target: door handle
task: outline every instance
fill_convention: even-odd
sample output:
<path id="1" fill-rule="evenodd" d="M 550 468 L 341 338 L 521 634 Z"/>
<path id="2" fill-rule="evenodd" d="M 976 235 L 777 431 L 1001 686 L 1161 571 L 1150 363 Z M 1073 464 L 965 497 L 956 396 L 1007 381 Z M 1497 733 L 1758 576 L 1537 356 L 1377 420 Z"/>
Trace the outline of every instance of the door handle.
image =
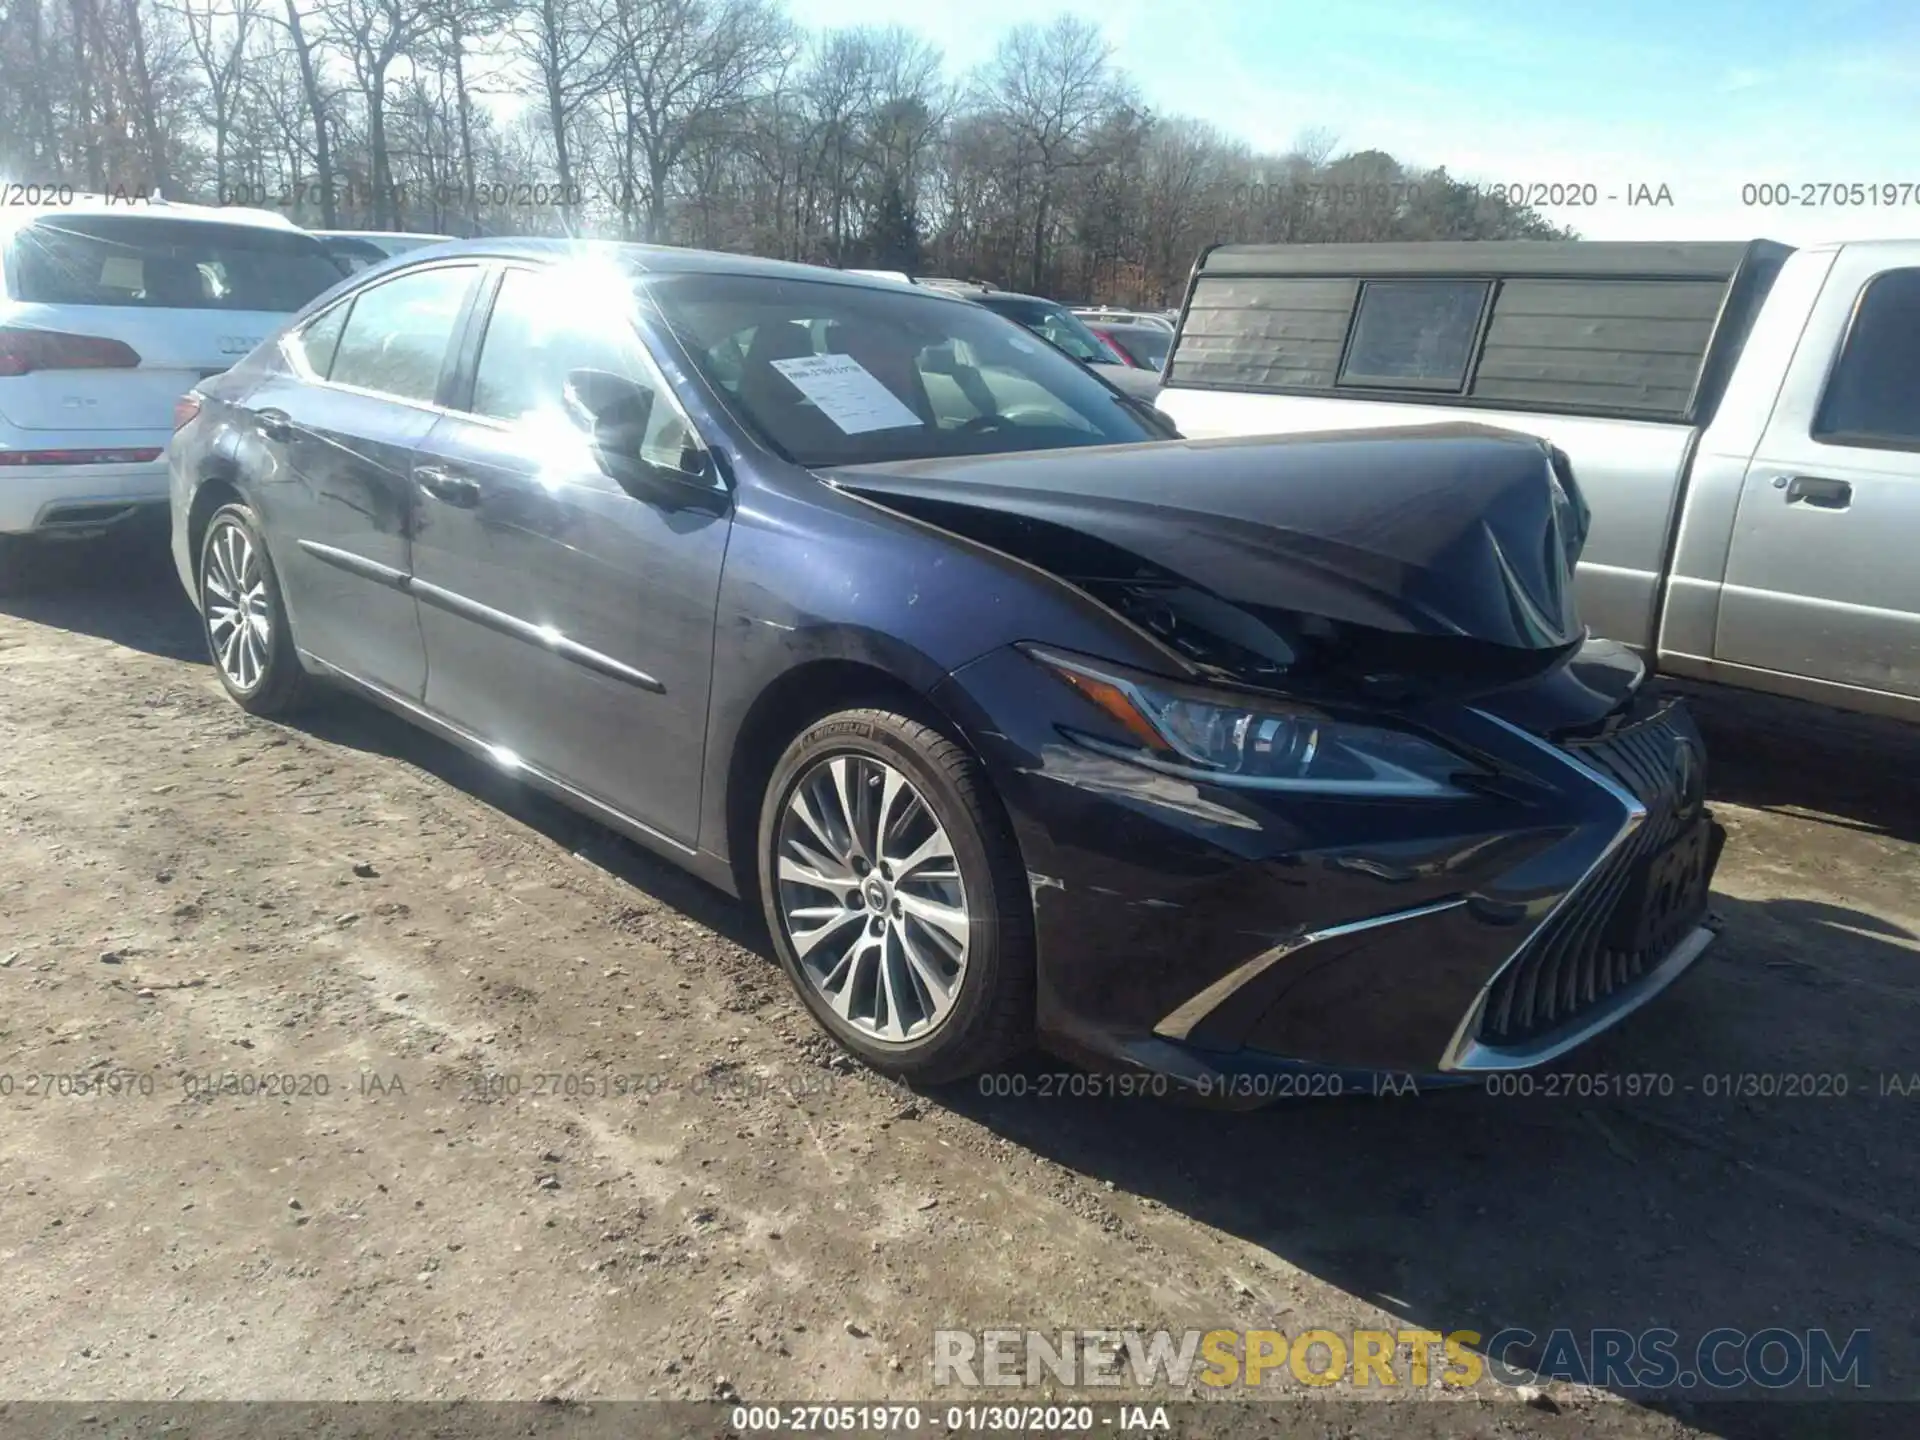
<path id="1" fill-rule="evenodd" d="M 469 477 L 455 474 L 440 466 L 420 466 L 413 471 L 415 480 L 426 493 L 443 502 L 460 508 L 473 508 L 479 504 L 482 492 L 479 483 Z"/>
<path id="2" fill-rule="evenodd" d="M 285 411 L 273 408 L 257 411 L 257 419 L 264 437 L 270 440 L 283 443 L 292 439 L 293 429 L 290 416 Z"/>
<path id="3" fill-rule="evenodd" d="M 1784 476 L 1776 478 L 1775 485 L 1785 489 L 1785 497 L 1788 504 L 1803 503 L 1817 508 L 1843 510 L 1850 507 L 1853 492 L 1851 482 L 1813 476 Z"/>

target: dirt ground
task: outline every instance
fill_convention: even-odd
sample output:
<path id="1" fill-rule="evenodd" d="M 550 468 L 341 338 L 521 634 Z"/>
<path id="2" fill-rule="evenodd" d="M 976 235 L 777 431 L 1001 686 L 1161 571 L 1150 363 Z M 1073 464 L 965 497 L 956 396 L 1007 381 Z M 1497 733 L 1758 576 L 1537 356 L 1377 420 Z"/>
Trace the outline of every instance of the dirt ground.
<path id="1" fill-rule="evenodd" d="M 1790 704 L 1706 696 L 1715 806 L 1732 831 L 1716 895 L 1727 931 L 1687 981 L 1566 1068 L 1675 1077 L 1664 1098 L 1496 1097 L 1476 1090 L 1219 1114 L 1156 1100 L 989 1098 L 973 1087 L 915 1095 L 842 1061 L 801 1011 L 743 908 L 380 712 L 343 699 L 293 728 L 248 719 L 225 699 L 203 658 L 191 612 L 158 562 L 89 582 L 90 565 L 0 605 L 0 1071 L 0 1268 L 6 1292 L 0 1399 L 926 1399 L 935 1328 L 1469 1328 L 1870 1329 L 1876 1395 L 1920 1397 L 1920 732 Z M 1557 1416 L 1501 1393 L 1379 1423 L 1345 1406 L 1341 1433 L 1804 1434 L 1794 1406 L 1643 1405 L 1556 1384 Z M 1845 1096 L 1729 1098 L 1711 1076 L 1844 1074 Z M 292 1094 L 205 1093 L 225 1073 L 291 1077 Z"/>

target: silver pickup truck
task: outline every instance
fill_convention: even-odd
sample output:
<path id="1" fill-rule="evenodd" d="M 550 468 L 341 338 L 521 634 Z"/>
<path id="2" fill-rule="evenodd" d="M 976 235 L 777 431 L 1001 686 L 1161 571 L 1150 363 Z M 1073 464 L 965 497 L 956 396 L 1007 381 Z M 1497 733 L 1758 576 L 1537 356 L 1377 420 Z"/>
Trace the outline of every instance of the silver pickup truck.
<path id="1" fill-rule="evenodd" d="M 1189 437 L 1274 434 L 1476 421 L 1539 435 L 1565 452 L 1594 515 L 1577 582 L 1582 612 L 1593 634 L 1630 644 L 1667 672 L 1920 720 L 1920 241 L 1872 241 L 1800 248 L 1754 243 L 1505 242 L 1213 247 L 1195 266 L 1157 403 Z"/>

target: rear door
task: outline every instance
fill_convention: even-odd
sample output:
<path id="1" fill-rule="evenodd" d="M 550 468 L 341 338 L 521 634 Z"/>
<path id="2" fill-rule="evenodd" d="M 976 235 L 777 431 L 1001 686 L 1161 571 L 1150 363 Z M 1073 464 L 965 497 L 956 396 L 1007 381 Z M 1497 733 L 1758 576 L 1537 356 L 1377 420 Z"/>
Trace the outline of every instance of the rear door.
<path id="1" fill-rule="evenodd" d="M 698 436 L 626 314 L 631 298 L 613 289 L 584 288 L 568 271 L 506 267 L 479 342 L 469 393 L 433 428 L 416 469 L 421 511 L 412 567 L 429 662 L 426 701 L 431 708 L 510 756 L 686 845 L 697 831 L 718 588 L 732 512 L 724 489 L 690 493 L 677 509 L 627 492 L 601 470 L 563 396 L 569 371 L 587 367 L 620 374 L 654 393 L 642 456 L 671 465 Z"/>
<path id="2" fill-rule="evenodd" d="M 302 650 L 404 699 L 418 701 L 426 689 L 426 659 L 415 602 L 409 593 L 416 512 L 412 470 L 416 454 L 441 414 L 438 402 L 481 265 L 472 261 L 421 267 L 375 283 L 314 316 L 281 344 L 288 363 L 247 392 L 242 419 L 249 433 L 241 460 L 287 599 L 293 632 Z"/>
<path id="3" fill-rule="evenodd" d="M 286 316 L 341 279 L 341 273 L 314 238 L 293 230 L 143 214 L 47 214 L 16 230 L 6 251 L 8 301 L 0 309 L 0 325 L 10 330 L 120 342 L 132 353 L 114 365 L 32 368 L 0 385 L 0 419 L 28 431 L 171 433 L 173 403 L 203 378 L 229 368 L 281 326 Z"/>
<path id="4" fill-rule="evenodd" d="M 1719 611 L 1716 660 L 1907 697 L 1920 697 L 1920 564 L 1915 561 L 1916 537 L 1920 537 L 1920 266 L 1888 269 L 1883 253 L 1870 246 L 1844 249 L 1837 256 L 1791 364 L 1778 402 L 1742 485 Z"/>

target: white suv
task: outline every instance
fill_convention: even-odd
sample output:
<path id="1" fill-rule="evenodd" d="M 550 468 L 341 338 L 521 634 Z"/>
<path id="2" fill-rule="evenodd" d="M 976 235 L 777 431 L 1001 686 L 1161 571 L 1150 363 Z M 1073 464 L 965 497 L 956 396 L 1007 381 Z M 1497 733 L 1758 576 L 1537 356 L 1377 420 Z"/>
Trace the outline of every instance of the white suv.
<path id="1" fill-rule="evenodd" d="M 271 212 L 80 198 L 67 205 L 0 210 L 0 582 L 22 557 L 3 553 L 33 539 L 90 536 L 167 505 L 168 481 L 162 454 L 173 430 L 176 404 L 202 379 L 231 367 L 309 300 L 343 279 L 343 271 L 313 237 Z"/>

